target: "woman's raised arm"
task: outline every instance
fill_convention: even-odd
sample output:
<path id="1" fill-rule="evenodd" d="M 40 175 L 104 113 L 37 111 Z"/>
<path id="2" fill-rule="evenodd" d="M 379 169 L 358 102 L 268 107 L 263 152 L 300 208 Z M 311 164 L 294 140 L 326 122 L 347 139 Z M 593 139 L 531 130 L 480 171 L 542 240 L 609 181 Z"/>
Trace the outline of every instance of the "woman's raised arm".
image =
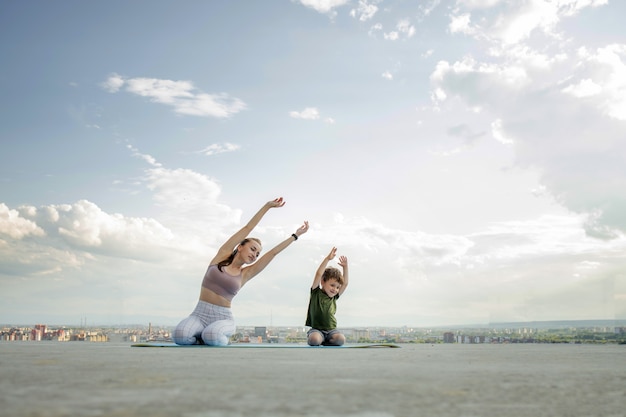
<path id="1" fill-rule="evenodd" d="M 238 244 L 247 237 L 258 224 L 265 214 L 272 208 L 276 208 L 284 206 L 285 202 L 281 196 L 264 204 L 253 217 L 249 220 L 247 224 L 230 237 L 219 249 L 217 253 L 210 263 L 212 265 L 217 263 L 227 258 Z"/>

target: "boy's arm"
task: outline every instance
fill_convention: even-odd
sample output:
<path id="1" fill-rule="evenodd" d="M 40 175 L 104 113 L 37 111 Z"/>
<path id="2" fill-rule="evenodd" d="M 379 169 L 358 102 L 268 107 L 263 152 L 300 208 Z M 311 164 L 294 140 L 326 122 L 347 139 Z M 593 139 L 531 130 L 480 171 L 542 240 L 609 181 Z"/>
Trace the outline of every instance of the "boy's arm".
<path id="1" fill-rule="evenodd" d="M 349 282 L 349 278 L 348 261 L 347 257 L 343 256 L 341 256 L 340 255 L 338 264 L 342 267 L 343 271 L 343 278 L 344 282 L 339 291 L 338 295 L 340 295 L 341 296 L 347 287 Z"/>
<path id="2" fill-rule="evenodd" d="M 327 266 L 328 262 L 334 258 L 336 253 L 336 247 L 333 247 L 327 256 L 323 260 L 319 266 L 315 274 L 313 282 L 311 286 L 311 289 L 319 288 L 323 274 Z"/>

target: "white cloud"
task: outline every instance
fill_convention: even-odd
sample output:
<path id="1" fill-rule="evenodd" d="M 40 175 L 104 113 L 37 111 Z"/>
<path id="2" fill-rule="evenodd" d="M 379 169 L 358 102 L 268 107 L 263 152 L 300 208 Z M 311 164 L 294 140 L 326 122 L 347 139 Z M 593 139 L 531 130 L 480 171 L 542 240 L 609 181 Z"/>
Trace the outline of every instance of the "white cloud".
<path id="1" fill-rule="evenodd" d="M 446 94 L 444 89 L 438 87 L 433 89 L 431 95 L 431 99 L 436 103 L 445 101 L 447 98 L 447 94 Z"/>
<path id="2" fill-rule="evenodd" d="M 514 44 L 528 38 L 533 31 L 537 29 L 541 30 L 545 33 L 551 34 L 554 28 L 559 21 L 558 4 L 542 1 L 532 1 L 523 5 L 513 13 L 508 14 L 497 22 L 494 28 L 494 33 L 506 44 Z"/>
<path id="3" fill-rule="evenodd" d="M 389 71 L 385 71 L 382 75 L 382 77 L 388 80 L 393 80 L 393 74 Z"/>
<path id="4" fill-rule="evenodd" d="M 467 8 L 472 9 L 479 9 L 490 8 L 498 4 L 503 2 L 503 0 L 457 0 L 457 5 L 462 5 Z"/>
<path id="5" fill-rule="evenodd" d="M 456 16 L 451 16 L 451 20 L 449 24 L 449 29 L 451 33 L 461 33 L 470 34 L 474 33 L 475 29 L 471 27 L 471 17 L 470 13 L 466 13 Z"/>
<path id="6" fill-rule="evenodd" d="M 301 111 L 292 111 L 289 113 L 290 117 L 298 119 L 312 120 L 316 120 L 320 118 L 320 114 L 318 109 L 314 107 L 308 107 Z"/>
<path id="7" fill-rule="evenodd" d="M 68 269 L 75 270 L 86 264 L 92 264 L 99 259 L 106 270 L 106 262 L 102 259 L 118 259 L 111 264 L 118 265 L 127 262 L 171 263 L 177 266 L 181 259 L 206 253 L 210 245 L 217 245 L 224 238 L 223 227 L 229 230 L 238 224 L 241 213 L 216 202 L 221 192 L 218 183 L 203 175 L 187 169 L 165 169 L 151 157 L 139 153 L 136 149 L 129 148 L 150 165 L 141 181 L 151 192 L 159 213 L 159 219 L 130 217 L 115 213 L 108 213 L 89 200 L 80 200 L 72 204 L 45 205 L 38 208 L 33 206 L 21 206 L 16 210 L 10 209 L 4 204 L 0 204 L 0 247 L 5 236 L 7 240 L 0 257 L 3 273 L 27 277 L 64 275 Z M 210 236 L 198 234 L 198 230 L 211 230 Z"/>
<path id="8" fill-rule="evenodd" d="M 411 25 L 408 19 L 401 19 L 396 25 L 396 30 L 384 34 L 384 38 L 388 40 L 394 41 L 398 40 L 402 36 L 405 38 L 410 38 L 414 36 L 415 32 L 415 26 Z"/>
<path id="9" fill-rule="evenodd" d="M 227 118 L 245 109 L 246 105 L 241 99 L 231 97 L 226 93 L 214 94 L 209 94 L 198 91 L 190 81 L 178 81 L 150 78 L 135 78 L 125 79 L 115 73 L 107 79 L 102 85 L 105 90 L 116 94 L 124 85 L 126 91 L 140 96 L 150 98 L 152 102 L 173 106 L 175 113 L 204 117 Z"/>
<path id="10" fill-rule="evenodd" d="M 176 110 L 178 113 L 197 116 L 208 116 L 222 118 L 226 118 L 247 108 L 245 103 L 239 99 L 230 97 L 228 94 L 221 94 L 197 94 L 192 100 L 182 100 L 176 104 Z"/>
<path id="11" fill-rule="evenodd" d="M 495 48 L 490 49 L 490 54 L 495 57 L 502 57 L 508 59 L 518 65 L 524 66 L 529 70 L 549 70 L 551 66 L 563 62 L 568 59 L 567 53 L 559 53 L 552 55 L 540 52 L 527 46 L 527 45 L 518 44 L 516 45 L 511 45 L 499 49 Z"/>
<path id="12" fill-rule="evenodd" d="M 148 189 L 152 191 L 154 204 L 160 209 L 159 220 L 180 237 L 188 242 L 187 246 L 195 246 L 197 249 L 217 242 L 226 237 L 220 233 L 224 229 L 228 230 L 238 224 L 241 214 L 240 210 L 233 210 L 217 202 L 221 192 L 221 187 L 216 181 L 204 175 L 188 169 L 170 169 L 159 167 L 147 169 L 143 180 Z M 198 235 L 198 230 L 211 230 L 211 237 Z"/>
<path id="13" fill-rule="evenodd" d="M 368 34 L 369 36 L 374 37 L 375 37 L 377 33 L 383 30 L 383 28 L 382 24 L 378 23 L 376 23 L 369 29 Z"/>
<path id="14" fill-rule="evenodd" d="M 190 209 L 199 210 L 206 209 L 213 206 L 217 198 L 221 192 L 219 185 L 213 180 L 203 175 L 188 169 L 170 169 L 160 167 L 147 169 L 145 178 L 147 186 L 154 193 L 153 198 L 157 205 L 165 208 L 172 214 L 177 216 Z M 219 213 L 218 216 L 221 217 L 226 213 Z"/>
<path id="15" fill-rule="evenodd" d="M 600 108 L 609 116 L 619 120 L 626 120 L 626 62 L 626 44 L 612 44 L 598 48 L 594 53 L 584 48 L 580 49 L 578 55 L 583 61 L 577 66 L 577 70 L 572 77 L 569 84 L 563 88 L 563 92 L 582 99 L 592 97 Z"/>
<path id="16" fill-rule="evenodd" d="M 589 251 L 598 250 L 607 246 L 604 242 L 585 236 L 583 227 L 585 216 L 547 216 L 527 221 L 512 221 L 495 223 L 485 231 L 471 236 L 468 238 L 481 243 L 476 245 L 470 255 L 479 257 L 483 262 L 485 253 L 490 258 L 507 259 L 522 258 L 528 256 L 575 254 L 583 255 Z M 608 245 L 616 249 L 626 244 L 626 240 L 620 239 Z"/>
<path id="17" fill-rule="evenodd" d="M 431 75 L 433 95 L 441 112 L 444 100 L 461 99 L 468 106 L 481 108 L 499 122 L 491 127 L 494 137 L 507 140 L 515 138 L 516 163 L 522 167 L 538 167 L 542 173 L 541 182 L 561 204 L 574 212 L 590 216 L 584 227 L 590 235 L 606 238 L 615 238 L 615 230 L 626 231 L 626 164 L 616 155 L 626 155 L 626 144 L 623 140 L 625 94 L 621 46 L 609 46 L 593 52 L 583 51 L 578 55 L 587 58 L 581 63 L 565 56 L 538 71 L 531 69 L 528 63 L 507 60 L 508 56 L 501 62 L 480 62 L 470 57 L 451 63 L 440 61 Z M 591 80 L 602 89 L 600 93 L 598 87 L 582 80 Z M 562 82 L 563 74 L 568 74 L 566 85 Z M 502 136 L 502 127 L 506 127 L 506 136 Z"/>
<path id="18" fill-rule="evenodd" d="M 432 0 L 428 3 L 420 3 L 418 7 L 418 9 L 423 17 L 427 17 L 440 5 L 441 1 L 442 0 Z"/>
<path id="19" fill-rule="evenodd" d="M 197 152 L 198 153 L 208 156 L 214 155 L 222 153 L 233 152 L 239 150 L 241 147 L 238 145 L 226 142 L 221 144 L 212 144 Z"/>
<path id="20" fill-rule="evenodd" d="M 193 97 L 192 91 L 194 88 L 192 83 L 188 81 L 177 81 L 148 78 L 134 78 L 126 81 L 127 91 L 142 96 L 152 98 L 154 101 L 165 104 L 171 104 L 180 98 L 189 98 Z"/>
<path id="21" fill-rule="evenodd" d="M 473 244 L 470 240 L 462 236 L 429 234 L 421 232 L 411 232 L 392 229 L 382 224 L 375 223 L 364 217 L 347 218 L 336 212 L 332 226 L 323 227 L 317 226 L 315 239 L 322 242 L 327 241 L 335 242 L 337 247 L 346 247 L 362 248 L 368 251 L 380 251 L 394 254 L 392 259 L 397 259 L 402 268 L 406 268 L 406 272 L 414 272 L 419 268 L 450 264 L 456 265 Z"/>
<path id="22" fill-rule="evenodd" d="M 394 41 L 399 39 L 399 33 L 396 31 L 390 31 L 392 32 L 384 33 L 384 39 Z"/>
<path id="23" fill-rule="evenodd" d="M 136 261 L 151 261 L 171 259 L 169 255 L 177 251 L 173 236 L 169 230 L 153 219 L 127 217 L 120 214 L 107 214 L 93 203 L 86 200 L 80 200 L 73 204 L 48 205 L 37 208 L 33 206 L 21 206 L 14 210 L 7 210 L 12 214 L 9 218 L 2 216 L 0 236 L 8 229 L 10 238 L 0 254 L 0 262 L 3 266 L 0 276 L 16 276 L 22 279 L 64 279 L 69 273 L 98 258 L 132 259 Z M 4 212 L 5 205 L 0 205 L 0 210 Z"/>
<path id="24" fill-rule="evenodd" d="M 305 6 L 313 9 L 321 13 L 329 13 L 333 12 L 335 8 L 341 7 L 349 2 L 349 0 L 298 0 L 301 4 Z"/>
<path id="25" fill-rule="evenodd" d="M 410 38 L 414 36 L 415 32 L 415 26 L 411 25 L 408 19 L 404 19 L 400 21 L 399 21 L 397 25 L 397 28 L 399 32 L 403 34 L 408 38 Z"/>
<path id="26" fill-rule="evenodd" d="M 378 319 L 361 308 L 365 299 L 369 305 L 384 305 L 385 301 L 393 299 L 395 310 L 402 312 L 406 324 L 425 317 L 440 323 L 454 323 L 462 316 L 466 322 L 479 322 L 517 320 L 540 320 L 554 317 L 554 299 L 543 299 L 542 293 L 554 294 L 567 293 L 570 299 L 561 299 L 560 308 L 569 307 L 565 317 L 587 318 L 578 315 L 596 315 L 598 303 L 592 302 L 584 312 L 571 307 L 604 290 L 596 285 L 599 278 L 625 263 L 619 255 L 626 247 L 624 236 L 608 243 L 586 236 L 582 227 L 585 216 L 545 216 L 531 220 L 493 223 L 486 231 L 466 236 L 435 234 L 398 230 L 374 223 L 365 218 L 347 218 L 337 215 L 332 225 L 314 225 L 315 235 L 308 238 L 316 242 L 332 241 L 352 261 L 351 254 L 359 253 L 351 267 L 351 273 L 355 278 L 342 303 L 342 315 L 359 314 L 356 323 L 376 323 Z M 381 275 L 394 277 L 393 291 L 377 285 Z M 538 285 L 542 288 L 541 294 L 533 294 Z M 577 287 L 585 287 L 587 291 L 572 291 Z M 377 259 L 387 259 L 383 266 L 378 263 Z M 607 257 L 606 253 L 614 253 L 613 257 Z"/>
<path id="27" fill-rule="evenodd" d="M 547 187 L 544 187 L 546 186 L 540 184 L 535 188 L 531 189 L 531 193 L 535 196 L 537 197 L 541 197 L 547 195 L 548 193 Z"/>
<path id="28" fill-rule="evenodd" d="M 4 203 L 0 203 L 0 236 L 5 235 L 13 239 L 21 239 L 28 236 L 41 236 L 45 234 L 43 230 L 36 223 L 21 216 L 17 210 L 9 209 Z"/>
<path id="29" fill-rule="evenodd" d="M 558 4 L 562 13 L 566 16 L 572 16 L 576 14 L 582 10 L 587 7 L 597 7 L 606 5 L 610 2 L 607 0 L 559 0 Z"/>
<path id="30" fill-rule="evenodd" d="M 289 112 L 289 116 L 292 118 L 306 120 L 317 120 L 321 118 L 321 115 L 318 109 L 314 107 L 308 107 L 300 111 L 293 111 Z M 323 122 L 327 124 L 335 124 L 335 119 L 331 117 L 324 117 Z"/>
<path id="31" fill-rule="evenodd" d="M 506 2 L 498 0 L 471 0 L 467 1 L 459 1 L 452 12 L 449 28 L 453 33 L 462 33 L 502 43 L 506 47 L 526 41 L 534 34 L 543 35 L 556 39 L 562 36 L 557 31 L 557 27 L 563 18 L 568 18 L 575 15 L 585 8 L 602 6 L 609 3 L 605 0 L 558 0 L 554 1 L 534 0 L 519 2 Z M 473 26 L 469 23 L 473 21 L 481 22 L 479 26 Z"/>
<path id="32" fill-rule="evenodd" d="M 462 95 L 473 106 L 477 105 L 479 100 L 489 100 L 489 97 L 500 98 L 503 89 L 521 90 L 530 84 L 530 79 L 524 67 L 520 66 L 494 63 L 479 62 L 470 57 L 466 57 L 451 64 L 445 61 L 438 62 L 431 76 L 437 98 L 449 98 L 451 90 Z"/>
<path id="33" fill-rule="evenodd" d="M 350 11 L 350 15 L 355 18 L 358 18 L 359 21 L 367 21 L 372 19 L 377 12 L 378 8 L 374 2 L 370 2 L 363 0 L 358 0 L 358 6 Z"/>
<path id="34" fill-rule="evenodd" d="M 576 97 L 587 97 L 594 96 L 598 94 L 602 91 L 602 87 L 597 84 L 591 79 L 583 79 L 577 85 L 571 84 L 562 90 L 565 93 L 570 94 Z"/>
<path id="35" fill-rule="evenodd" d="M 160 167 L 162 165 L 161 164 L 157 162 L 155 158 L 150 155 L 140 153 L 138 149 L 135 148 L 131 145 L 127 145 L 127 148 L 131 151 L 133 156 L 137 157 L 143 160 L 149 164 L 156 167 Z"/>
<path id="36" fill-rule="evenodd" d="M 506 145 L 514 144 L 514 140 L 506 136 L 503 129 L 502 124 L 502 120 L 498 119 L 491 124 L 492 132 L 492 136 L 499 142 Z"/>
<path id="37" fill-rule="evenodd" d="M 114 93 L 118 92 L 125 82 L 123 77 L 117 74 L 112 74 L 105 82 L 101 83 L 102 88 L 109 92 Z"/>
<path id="38" fill-rule="evenodd" d="M 136 256 L 140 259 L 144 257 L 144 250 L 150 247 L 166 244 L 172 240 L 172 233 L 153 219 L 139 218 L 131 218 L 118 214 L 109 214 L 104 212 L 95 204 L 86 200 L 81 200 L 73 204 L 50 205 L 36 209 L 32 207 L 20 207 L 22 215 L 37 223 L 51 239 L 60 239 L 69 246 L 78 249 L 96 248 L 103 253 L 132 256 Z"/>
<path id="39" fill-rule="evenodd" d="M 494 223 L 485 231 L 466 236 L 430 233 L 393 228 L 362 217 L 347 217 L 337 213 L 329 224 L 314 223 L 306 237 L 288 257 L 283 257 L 264 274 L 262 283 L 241 292 L 234 310 L 239 324 L 254 323 L 270 304 L 276 323 L 297 324 L 306 302 L 306 292 L 302 291 L 319 261 L 332 243 L 349 258 L 353 280 L 342 302 L 341 325 L 425 325 L 496 321 L 512 317 L 532 320 L 553 319 L 553 301 L 530 296 L 539 279 L 550 280 L 541 285 L 547 292 L 568 293 L 571 298 L 559 305 L 560 310 L 597 294 L 594 278 L 624 263 L 619 257 L 609 258 L 606 253 L 620 254 L 626 246 L 624 237 L 605 242 L 586 237 L 581 227 L 581 216 L 548 216 L 531 220 Z M 195 297 L 206 259 L 214 250 L 207 246 L 218 244 L 239 225 L 241 212 L 217 203 L 220 191 L 217 184 L 199 173 L 182 169 L 148 168 L 145 180 L 161 207 L 186 225 L 187 233 L 163 216 L 158 221 L 105 213 L 93 203 L 83 200 L 70 205 L 20 208 L 20 216 L 38 224 L 49 233 L 32 247 L 13 240 L 8 255 L 22 262 L 11 261 L 2 256 L 4 288 L 7 284 L 7 272 L 11 270 L 37 282 L 50 295 L 56 294 L 53 279 L 65 276 L 64 296 L 71 299 L 71 288 L 84 295 L 96 292 L 91 286 L 107 292 L 108 307 L 89 301 L 90 317 L 106 313 L 112 302 L 116 311 L 135 316 L 144 314 L 173 324 L 186 315 Z M 380 316 L 363 310 L 363 303 L 380 308 L 393 300 L 394 308 L 390 315 Z M 264 228 L 263 241 L 278 242 L 288 231 L 281 228 Z M 67 302 L 66 311 L 84 312 L 84 304 Z M 393 285 L 380 287 L 380 276 L 393 276 Z M 121 294 L 125 306 L 111 298 L 111 292 Z M 573 285 L 588 288 L 584 293 L 570 291 Z M 198 246 L 198 240 L 208 240 L 210 245 Z M 568 319 L 579 310 L 567 309 Z M 596 311 L 593 303 L 584 312 Z M 534 312 L 523 310 L 531 304 Z M 61 239 L 63 246 L 51 239 Z M 266 292 L 263 288 L 281 289 Z M 209 235 L 198 231 L 211 230 Z"/>

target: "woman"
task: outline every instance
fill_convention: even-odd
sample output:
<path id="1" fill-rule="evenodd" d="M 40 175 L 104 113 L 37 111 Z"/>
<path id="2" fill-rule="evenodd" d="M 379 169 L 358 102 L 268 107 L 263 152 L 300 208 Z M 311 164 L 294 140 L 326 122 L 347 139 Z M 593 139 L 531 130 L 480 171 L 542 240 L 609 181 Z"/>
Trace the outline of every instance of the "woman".
<path id="1" fill-rule="evenodd" d="M 173 338 L 175 343 L 180 345 L 203 344 L 218 346 L 224 346 L 228 344 L 230 336 L 236 331 L 234 319 L 231 310 L 231 300 L 246 283 L 264 269 L 272 260 L 275 256 L 308 230 L 308 221 L 304 223 L 297 231 L 258 259 L 262 248 L 260 240 L 247 236 L 271 208 L 282 207 L 285 203 L 281 197 L 265 204 L 250 220 L 247 224 L 223 244 L 216 255 L 211 261 L 203 280 L 198 304 L 190 316 L 180 322 L 175 329 Z"/>

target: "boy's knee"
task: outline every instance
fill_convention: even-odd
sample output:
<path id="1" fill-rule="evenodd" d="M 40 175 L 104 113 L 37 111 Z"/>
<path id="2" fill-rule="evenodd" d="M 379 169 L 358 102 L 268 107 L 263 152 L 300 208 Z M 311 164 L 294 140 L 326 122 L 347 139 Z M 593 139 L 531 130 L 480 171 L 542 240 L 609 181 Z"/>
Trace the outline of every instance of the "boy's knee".
<path id="1" fill-rule="evenodd" d="M 338 333 L 331 336 L 326 343 L 327 345 L 336 346 L 342 346 L 345 342 L 346 340 L 344 335 L 340 333 Z"/>
<path id="2" fill-rule="evenodd" d="M 323 342 L 323 337 L 321 333 L 317 332 L 312 332 L 314 333 L 309 334 L 307 341 L 309 346 L 318 346 L 322 344 Z"/>

